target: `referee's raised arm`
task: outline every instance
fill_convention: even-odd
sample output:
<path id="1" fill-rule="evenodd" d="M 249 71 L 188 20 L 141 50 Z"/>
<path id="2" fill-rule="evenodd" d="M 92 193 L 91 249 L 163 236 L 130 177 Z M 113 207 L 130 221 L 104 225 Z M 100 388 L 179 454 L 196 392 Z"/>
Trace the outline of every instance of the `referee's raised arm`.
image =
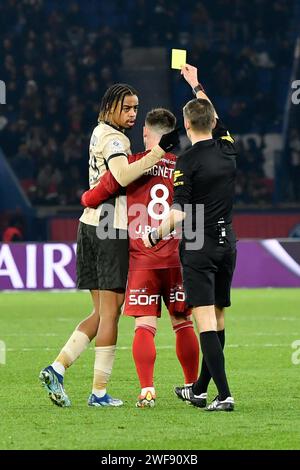
<path id="1" fill-rule="evenodd" d="M 220 119 L 212 102 L 205 92 L 204 88 L 198 79 L 198 72 L 197 68 L 191 65 L 187 64 L 181 68 L 181 73 L 187 82 L 191 87 L 194 94 L 197 99 L 204 99 L 210 102 L 214 109 L 214 113 L 216 120 L 216 125 L 212 131 L 212 135 L 214 139 L 220 138 L 224 139 L 225 138 L 232 143 L 235 141 L 228 130 Z"/>
<path id="2" fill-rule="evenodd" d="M 191 87 L 196 98 L 201 99 L 205 99 L 211 103 L 213 107 L 212 103 L 206 94 L 204 88 L 200 82 L 198 80 L 198 72 L 197 68 L 191 65 L 187 64 L 186 64 L 181 68 L 181 73 L 187 82 Z M 214 109 L 215 117 L 218 118 L 217 112 L 216 111 L 214 107 Z"/>

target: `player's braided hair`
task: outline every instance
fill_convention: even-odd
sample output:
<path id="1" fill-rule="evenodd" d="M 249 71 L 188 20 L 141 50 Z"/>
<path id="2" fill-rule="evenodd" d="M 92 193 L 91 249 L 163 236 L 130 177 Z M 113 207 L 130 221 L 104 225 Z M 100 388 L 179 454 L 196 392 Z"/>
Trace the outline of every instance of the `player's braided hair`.
<path id="1" fill-rule="evenodd" d="M 127 84 L 121 83 L 117 83 L 108 88 L 103 97 L 101 102 L 99 115 L 98 122 L 103 121 L 107 121 L 109 114 L 114 112 L 118 105 L 121 101 L 121 110 L 122 108 L 125 96 L 130 95 L 137 95 L 137 91 L 131 86 Z"/>

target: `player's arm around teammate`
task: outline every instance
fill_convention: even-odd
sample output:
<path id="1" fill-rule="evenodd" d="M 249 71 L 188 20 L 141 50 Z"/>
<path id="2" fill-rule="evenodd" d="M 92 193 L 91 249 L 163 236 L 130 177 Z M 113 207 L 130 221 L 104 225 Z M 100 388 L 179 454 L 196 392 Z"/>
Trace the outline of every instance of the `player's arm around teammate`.
<path id="1" fill-rule="evenodd" d="M 159 249 L 151 252 L 145 248 L 140 238 L 145 231 L 152 227 L 156 227 L 164 212 L 168 211 L 173 199 L 173 175 L 177 157 L 169 152 L 155 167 L 127 188 L 127 198 L 129 233 L 129 245 L 130 261 L 124 313 L 135 318 L 135 329 L 132 350 L 141 388 L 140 395 L 136 405 L 140 407 L 153 406 L 155 402 L 154 373 L 156 350 L 154 337 L 157 327 L 157 319 L 161 314 L 161 302 L 163 298 L 169 312 L 171 322 L 176 338 L 176 355 L 181 365 L 186 385 L 195 382 L 198 376 L 199 348 L 199 343 L 195 334 L 189 310 L 184 301 L 178 246 L 179 240 L 173 237 L 161 244 Z M 143 134 L 146 152 L 129 156 L 129 161 L 135 161 L 141 158 L 160 142 L 162 135 L 171 131 L 175 128 L 176 118 L 170 111 L 159 107 L 147 113 Z M 94 207 L 121 188 L 109 170 L 102 177 L 96 187 L 86 192 L 82 198 L 83 206 L 88 202 Z M 138 213 L 143 207 L 143 216 L 137 223 L 136 210 L 139 206 Z"/>
<path id="2" fill-rule="evenodd" d="M 80 219 L 77 243 L 77 288 L 90 290 L 94 308 L 93 313 L 79 324 L 53 363 L 41 371 L 40 378 L 50 397 L 58 406 L 70 406 L 70 401 L 64 389 L 63 380 L 65 371 L 80 355 L 96 335 L 93 390 L 88 402 L 92 406 L 121 406 L 123 401 L 110 397 L 106 392 L 106 386 L 111 375 L 115 354 L 118 330 L 118 322 L 127 279 L 128 263 L 127 218 L 126 204 L 123 195 L 111 198 L 109 204 L 114 215 L 112 220 L 108 221 L 109 229 L 114 235 L 101 240 L 96 231 L 102 216 L 101 208 L 86 208 Z M 129 141 L 124 132 L 134 126 L 137 114 L 138 100 L 136 91 L 127 84 L 116 84 L 109 88 L 102 99 L 98 122 L 93 132 L 90 143 L 89 177 L 90 187 L 94 187 L 108 167 L 119 183 L 125 185 L 142 175 L 144 171 L 156 164 L 176 139 L 175 135 L 165 137 L 156 148 L 142 159 L 129 165 L 126 157 L 131 154 Z"/>

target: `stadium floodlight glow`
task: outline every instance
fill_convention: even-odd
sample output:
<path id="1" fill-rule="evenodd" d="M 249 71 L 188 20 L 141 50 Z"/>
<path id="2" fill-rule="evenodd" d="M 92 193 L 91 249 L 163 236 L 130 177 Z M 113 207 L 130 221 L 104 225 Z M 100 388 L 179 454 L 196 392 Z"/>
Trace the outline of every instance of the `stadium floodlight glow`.
<path id="1" fill-rule="evenodd" d="M 0 80 L 0 104 L 6 104 L 6 86 L 4 81 Z"/>

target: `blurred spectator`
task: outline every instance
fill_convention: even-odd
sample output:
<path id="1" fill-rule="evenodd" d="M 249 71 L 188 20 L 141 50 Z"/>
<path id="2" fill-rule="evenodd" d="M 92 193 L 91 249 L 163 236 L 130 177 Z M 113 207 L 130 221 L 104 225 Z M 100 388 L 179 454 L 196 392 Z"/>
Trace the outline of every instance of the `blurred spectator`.
<path id="1" fill-rule="evenodd" d="M 283 92 L 287 87 L 293 50 L 290 24 L 293 1 L 277 0 L 255 0 L 248 2 L 241 0 L 176 0 L 127 0 L 125 9 L 122 0 L 111 2 L 95 2 L 39 0 L 9 0 L 0 3 L 0 29 L 2 39 L 0 43 L 0 78 L 6 82 L 8 100 L 2 121 L 4 127 L 0 132 L 1 146 L 33 204 L 76 204 L 79 200 L 78 194 L 87 184 L 87 159 L 89 136 L 97 118 L 101 96 L 110 85 L 122 78 L 117 75 L 122 63 L 122 47 L 182 47 L 188 49 L 188 59 L 199 68 L 200 75 L 220 114 L 233 134 L 279 132 L 282 124 Z M 244 174 L 239 175 L 237 201 L 248 203 L 270 199 L 269 194 L 258 190 L 264 179 L 262 149 L 250 143 L 240 164 Z M 190 98 L 190 93 L 177 75 L 170 71 L 172 108 L 180 117 L 183 104 Z M 296 177 L 299 173 L 298 142 L 296 138 L 291 142 L 291 166 L 293 177 L 293 194 L 299 201 L 299 187 L 296 183 Z M 68 174 L 72 174 L 74 188 L 70 182 Z"/>
<path id="2" fill-rule="evenodd" d="M 17 215 L 13 215 L 9 220 L 7 226 L 4 230 L 2 236 L 2 240 L 4 243 L 19 242 L 24 241 L 24 233 L 23 235 L 24 227 L 24 223 L 23 218 Z"/>

